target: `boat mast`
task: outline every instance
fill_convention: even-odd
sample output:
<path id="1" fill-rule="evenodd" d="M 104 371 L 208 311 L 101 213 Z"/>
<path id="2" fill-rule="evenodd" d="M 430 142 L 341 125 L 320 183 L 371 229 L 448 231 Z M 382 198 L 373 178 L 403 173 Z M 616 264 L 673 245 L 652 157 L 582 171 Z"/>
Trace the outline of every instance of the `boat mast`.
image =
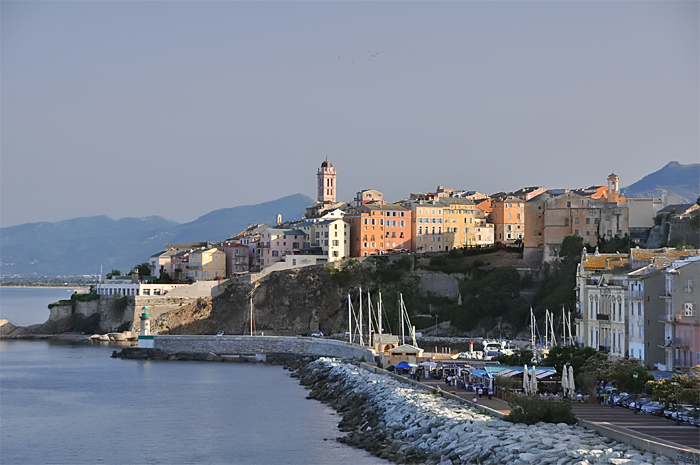
<path id="1" fill-rule="evenodd" d="M 400 315 L 401 335 L 402 345 L 405 344 L 404 322 L 404 315 L 402 309 L 402 296 L 403 295 L 399 294 L 399 309 Z"/>
<path id="2" fill-rule="evenodd" d="M 349 292 L 348 295 L 348 310 L 349 338 L 349 342 L 351 343 L 353 342 L 353 338 L 352 333 L 353 335 L 352 322 L 352 312 L 351 297 Z"/>
<path id="3" fill-rule="evenodd" d="M 370 292 L 368 290 L 368 298 L 367 296 L 368 304 L 368 338 L 367 343 L 368 341 L 368 346 L 371 347 L 373 342 L 373 324 L 372 320 L 373 316 Z"/>
<path id="4" fill-rule="evenodd" d="M 381 336 L 382 332 L 382 307 L 381 292 L 379 292 L 378 301 L 378 332 Z"/>
<path id="5" fill-rule="evenodd" d="M 360 299 L 359 306 L 359 343 L 362 347 L 364 345 L 363 336 L 363 326 L 362 328 L 363 320 L 362 298 L 362 291 L 360 286 L 359 291 L 359 301 Z"/>
<path id="6" fill-rule="evenodd" d="M 545 337 L 544 348 L 547 349 L 548 347 L 549 326 L 549 311 L 550 310 L 546 309 L 545 318 Z"/>

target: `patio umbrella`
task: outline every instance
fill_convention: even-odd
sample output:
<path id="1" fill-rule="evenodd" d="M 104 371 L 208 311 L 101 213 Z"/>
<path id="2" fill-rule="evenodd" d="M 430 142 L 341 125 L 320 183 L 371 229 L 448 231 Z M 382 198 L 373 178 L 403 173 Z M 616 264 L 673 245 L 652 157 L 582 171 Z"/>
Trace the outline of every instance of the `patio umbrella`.
<path id="1" fill-rule="evenodd" d="M 537 384 L 536 369 L 533 365 L 532 369 L 531 380 L 531 393 L 536 395 L 537 391 Z"/>
<path id="2" fill-rule="evenodd" d="M 526 364 L 524 365 L 523 376 L 523 390 L 526 395 L 529 391 L 530 385 L 530 383 L 528 375 L 528 368 Z"/>
<path id="3" fill-rule="evenodd" d="M 396 365 L 397 370 L 398 369 L 410 369 L 411 367 L 409 364 L 404 361 L 403 361 Z"/>
<path id="4" fill-rule="evenodd" d="M 434 368 L 438 365 L 436 363 L 428 361 L 424 361 L 418 364 L 420 366 Z"/>
<path id="5" fill-rule="evenodd" d="M 572 366 L 569 366 L 569 376 L 568 385 L 572 396 L 574 395 L 575 391 L 574 371 Z"/>
<path id="6" fill-rule="evenodd" d="M 567 368 L 568 367 L 564 366 L 562 372 L 561 382 L 561 386 L 565 396 L 569 396 L 569 392 L 568 377 L 569 377 Z"/>

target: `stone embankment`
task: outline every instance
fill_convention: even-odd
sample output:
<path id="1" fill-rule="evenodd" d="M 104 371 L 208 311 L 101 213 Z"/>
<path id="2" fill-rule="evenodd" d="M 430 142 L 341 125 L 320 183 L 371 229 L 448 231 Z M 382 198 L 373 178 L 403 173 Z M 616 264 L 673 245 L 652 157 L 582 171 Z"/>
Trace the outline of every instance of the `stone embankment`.
<path id="1" fill-rule="evenodd" d="M 331 359 L 322 358 L 308 364 L 291 375 L 312 390 L 308 397 L 328 404 L 344 416 L 338 427 L 346 434 L 339 441 L 368 451 L 375 455 L 398 463 L 442 465 L 469 464 L 580 464 L 607 463 L 614 464 L 671 463 L 671 459 L 640 451 L 580 427 L 563 424 L 539 424 L 531 426 L 510 423 L 481 413 L 473 407 L 403 383 L 389 376 L 371 373 L 359 367 Z"/>

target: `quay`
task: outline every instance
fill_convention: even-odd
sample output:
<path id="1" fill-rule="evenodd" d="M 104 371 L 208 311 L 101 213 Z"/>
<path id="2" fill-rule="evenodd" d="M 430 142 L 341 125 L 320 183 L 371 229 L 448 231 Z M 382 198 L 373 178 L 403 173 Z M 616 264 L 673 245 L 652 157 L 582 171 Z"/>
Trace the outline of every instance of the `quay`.
<path id="1" fill-rule="evenodd" d="M 266 361 L 266 355 L 286 354 L 301 357 L 331 357 L 359 362 L 361 367 L 368 371 L 388 376 L 429 391 L 441 390 L 443 395 L 471 405 L 475 393 L 445 385 L 441 380 L 426 379 L 419 382 L 397 374 L 386 371 L 376 366 L 374 353 L 368 348 L 342 341 L 312 337 L 254 336 L 229 335 L 217 336 L 184 336 L 150 335 L 139 337 L 139 348 L 124 348 L 125 358 L 145 358 L 149 354 L 160 354 L 159 358 L 168 358 L 178 354 L 181 360 L 183 354 L 191 354 L 191 360 Z M 597 431 L 601 435 L 645 451 L 668 457 L 680 463 L 700 463 L 700 436 L 696 427 L 689 426 L 677 426 L 671 421 L 645 414 L 634 414 L 631 410 L 620 407 L 612 408 L 602 405 L 573 402 L 572 407 L 579 426 Z M 477 401 L 477 407 L 494 416 L 501 418 L 511 412 L 508 403 L 496 398 L 489 399 L 485 395 Z"/>

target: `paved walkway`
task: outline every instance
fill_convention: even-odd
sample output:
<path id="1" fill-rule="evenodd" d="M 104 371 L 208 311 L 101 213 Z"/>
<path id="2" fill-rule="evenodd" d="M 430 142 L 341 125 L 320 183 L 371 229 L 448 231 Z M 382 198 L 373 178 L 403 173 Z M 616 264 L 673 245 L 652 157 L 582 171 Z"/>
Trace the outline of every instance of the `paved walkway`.
<path id="1" fill-rule="evenodd" d="M 636 414 L 630 409 L 617 406 L 613 408 L 598 404 L 590 404 L 573 402 L 572 408 L 576 418 L 599 424 L 647 439 L 668 444 L 676 447 L 680 446 L 694 449 L 700 451 L 700 431 L 697 427 L 685 425 L 676 425 L 674 421 L 651 415 L 640 413 Z M 465 390 L 446 386 L 444 382 L 439 382 L 435 380 L 422 380 L 421 382 L 432 387 L 439 386 L 442 390 L 453 393 L 469 401 L 477 394 Z M 488 399 L 485 394 L 480 400 L 477 395 L 477 403 L 506 414 L 510 413 L 510 408 L 507 402 L 496 398 Z"/>

